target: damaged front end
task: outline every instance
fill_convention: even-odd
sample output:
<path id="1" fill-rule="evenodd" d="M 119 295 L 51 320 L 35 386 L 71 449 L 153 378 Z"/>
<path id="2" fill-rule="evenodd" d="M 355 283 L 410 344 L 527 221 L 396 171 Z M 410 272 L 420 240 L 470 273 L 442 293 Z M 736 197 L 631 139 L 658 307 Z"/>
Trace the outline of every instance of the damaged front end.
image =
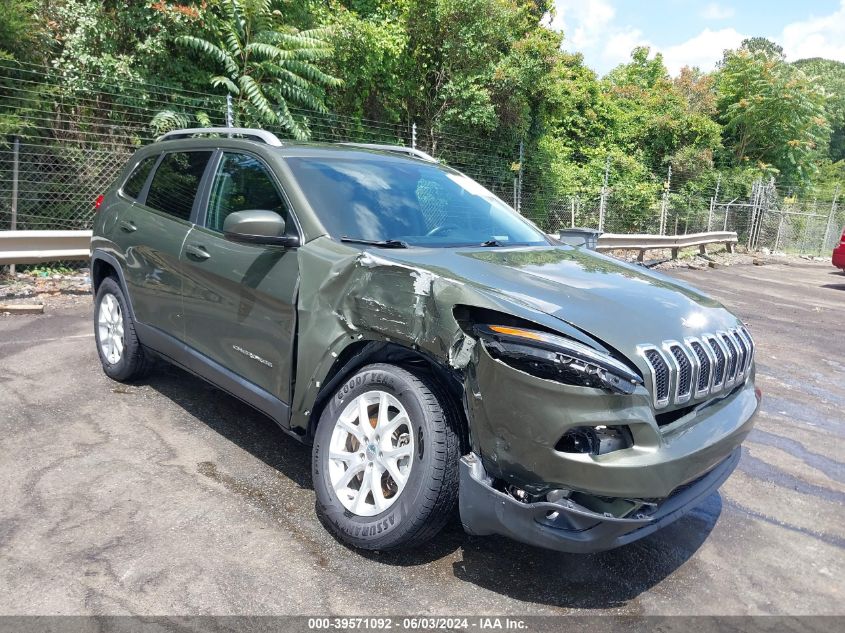
<path id="1" fill-rule="evenodd" d="M 584 498 L 560 497 L 556 501 L 520 499 L 515 494 L 496 489 L 494 482 L 486 473 L 479 458 L 474 454 L 463 456 L 460 466 L 460 516 L 466 532 L 477 535 L 503 535 L 525 543 L 564 552 L 585 553 L 609 550 L 642 538 L 671 523 L 699 504 L 721 486 L 735 468 L 740 457 L 738 446 L 725 460 L 703 476 L 678 490 L 658 503 L 629 500 L 591 499 L 607 504 L 609 508 L 622 502 L 627 506 L 621 517 L 609 510 L 602 511 L 584 506 Z"/>
<path id="2" fill-rule="evenodd" d="M 714 397 L 693 397 L 682 405 L 656 409 L 653 382 L 637 346 L 644 340 L 682 338 L 679 316 L 696 312 L 723 329 L 737 320 L 715 303 L 662 279 L 652 280 L 592 254 L 587 260 L 561 249 L 505 250 L 494 255 L 415 249 L 387 254 L 373 250 L 358 251 L 323 237 L 302 248 L 296 381 L 291 425 L 303 435 L 310 432 L 331 388 L 363 362 L 420 363 L 440 376 L 465 412 L 459 495 L 462 522 L 470 534 L 502 534 L 521 541 L 563 551 L 598 551 L 631 542 L 673 521 L 719 487 L 737 465 L 740 444 L 750 429 L 758 404 L 750 355 L 743 376 Z M 636 332 L 622 316 L 610 314 L 617 303 L 629 305 L 646 315 L 650 302 L 664 310 Z M 598 309 L 589 310 L 587 284 L 599 273 Z M 584 276 L 579 282 L 562 283 L 573 266 Z"/>

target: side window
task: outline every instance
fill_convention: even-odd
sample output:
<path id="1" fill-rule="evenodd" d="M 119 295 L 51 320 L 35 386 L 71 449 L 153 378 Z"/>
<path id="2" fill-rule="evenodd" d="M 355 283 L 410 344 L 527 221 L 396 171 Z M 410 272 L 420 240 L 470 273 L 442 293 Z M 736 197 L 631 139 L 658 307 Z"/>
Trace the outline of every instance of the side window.
<path id="1" fill-rule="evenodd" d="M 124 194 L 132 198 L 137 198 L 140 194 L 151 170 L 154 165 L 158 155 L 153 155 L 142 160 L 134 169 L 126 181 L 122 188 Z"/>
<path id="2" fill-rule="evenodd" d="M 248 155 L 233 153 L 224 153 L 221 160 L 213 181 L 206 222 L 206 226 L 213 230 L 222 232 L 226 217 L 233 212 L 248 210 L 267 210 L 276 212 L 288 222 L 287 208 L 264 164 L 258 159 Z"/>
<path id="3" fill-rule="evenodd" d="M 183 220 L 189 220 L 192 208 L 204 171 L 212 152 L 208 151 L 195 151 L 193 152 L 178 152 L 166 154 L 156 170 L 148 192 L 145 205 Z"/>

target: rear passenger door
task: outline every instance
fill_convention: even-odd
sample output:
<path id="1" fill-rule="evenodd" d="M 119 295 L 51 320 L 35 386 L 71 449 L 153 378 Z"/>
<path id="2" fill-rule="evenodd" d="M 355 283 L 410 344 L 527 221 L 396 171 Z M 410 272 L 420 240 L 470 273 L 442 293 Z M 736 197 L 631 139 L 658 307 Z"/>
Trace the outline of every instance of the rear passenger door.
<path id="1" fill-rule="evenodd" d="M 274 211 L 285 219 L 288 232 L 296 235 L 296 225 L 280 183 L 260 158 L 251 154 L 234 151 L 222 151 L 216 158 L 208 195 L 208 203 L 186 240 L 182 255 L 185 277 L 183 295 L 187 344 L 202 355 L 284 403 L 289 403 L 293 341 L 296 324 L 296 300 L 299 274 L 297 249 L 234 242 L 224 238 L 222 231 L 226 217 L 235 211 L 254 210 Z"/>
<path id="2" fill-rule="evenodd" d="M 213 152 L 207 151 L 176 151 L 164 153 L 158 160 L 151 180 L 134 205 L 121 211 L 117 230 L 125 259 L 124 273 L 136 321 L 180 340 L 184 340 L 184 321 L 182 307 L 182 269 L 179 259 L 184 242 L 192 225 L 191 220 L 205 170 Z"/>

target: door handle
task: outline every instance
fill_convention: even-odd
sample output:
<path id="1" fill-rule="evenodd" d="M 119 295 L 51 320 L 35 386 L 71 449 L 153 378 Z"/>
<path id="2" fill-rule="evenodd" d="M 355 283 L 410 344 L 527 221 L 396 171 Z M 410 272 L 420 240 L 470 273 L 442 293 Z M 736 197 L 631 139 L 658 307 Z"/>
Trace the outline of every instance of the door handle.
<path id="1" fill-rule="evenodd" d="M 125 232 L 130 233 L 136 231 L 138 227 L 131 221 L 122 220 L 119 225 L 121 229 Z"/>
<path id="2" fill-rule="evenodd" d="M 212 256 L 202 246 L 194 244 L 190 244 L 186 246 L 186 251 L 187 255 L 195 259 L 200 261 L 209 259 Z"/>

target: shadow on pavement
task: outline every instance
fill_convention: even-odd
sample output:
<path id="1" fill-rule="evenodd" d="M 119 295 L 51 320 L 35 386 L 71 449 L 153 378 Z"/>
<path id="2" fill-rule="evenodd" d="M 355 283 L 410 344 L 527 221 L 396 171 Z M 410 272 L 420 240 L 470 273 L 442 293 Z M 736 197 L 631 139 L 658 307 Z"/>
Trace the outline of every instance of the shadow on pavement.
<path id="1" fill-rule="evenodd" d="M 527 546 L 499 537 L 469 537 L 463 548 L 463 560 L 453 563 L 454 577 L 517 600 L 541 603 L 562 608 L 605 609 L 625 606 L 684 566 L 705 541 L 722 511 L 722 499 L 716 492 L 706 500 L 703 505 L 671 525 L 639 541 L 612 551 L 583 555 L 552 552 Z"/>
<path id="2" fill-rule="evenodd" d="M 388 552 L 357 552 L 362 556 L 388 565 L 411 566 L 429 563 L 459 549 L 462 558 L 452 563 L 452 572 L 455 578 L 516 600 L 562 608 L 593 609 L 619 608 L 626 605 L 674 573 L 688 562 L 708 537 L 722 511 L 722 497 L 716 492 L 696 509 L 676 522 L 642 540 L 615 550 L 585 555 L 560 553 L 529 546 L 501 537 L 476 537 L 465 534 L 457 517 L 428 545 L 412 551 Z"/>
<path id="3" fill-rule="evenodd" d="M 301 443 L 283 431 L 272 420 L 236 398 L 181 369 L 160 361 L 144 383 L 182 408 L 210 428 L 291 480 L 301 488 L 312 489 L 310 447 Z"/>
<path id="4" fill-rule="evenodd" d="M 635 543 L 612 551 L 585 555 L 560 553 L 524 545 L 502 537 L 474 537 L 464 533 L 457 513 L 434 540 L 420 548 L 393 552 L 376 552 L 346 548 L 363 558 L 383 565 L 402 566 L 428 565 L 450 556 L 461 558 L 451 563 L 451 572 L 457 579 L 518 600 L 565 608 L 596 609 L 617 608 L 625 605 L 662 581 L 689 561 L 709 535 L 722 511 L 722 500 L 718 493 L 709 497 L 700 507 L 671 525 Z M 302 488 L 312 489 L 309 448 L 287 435 L 270 420 L 247 405 L 180 369 L 162 363 L 145 383 L 178 405 L 216 432 L 273 468 Z"/>

